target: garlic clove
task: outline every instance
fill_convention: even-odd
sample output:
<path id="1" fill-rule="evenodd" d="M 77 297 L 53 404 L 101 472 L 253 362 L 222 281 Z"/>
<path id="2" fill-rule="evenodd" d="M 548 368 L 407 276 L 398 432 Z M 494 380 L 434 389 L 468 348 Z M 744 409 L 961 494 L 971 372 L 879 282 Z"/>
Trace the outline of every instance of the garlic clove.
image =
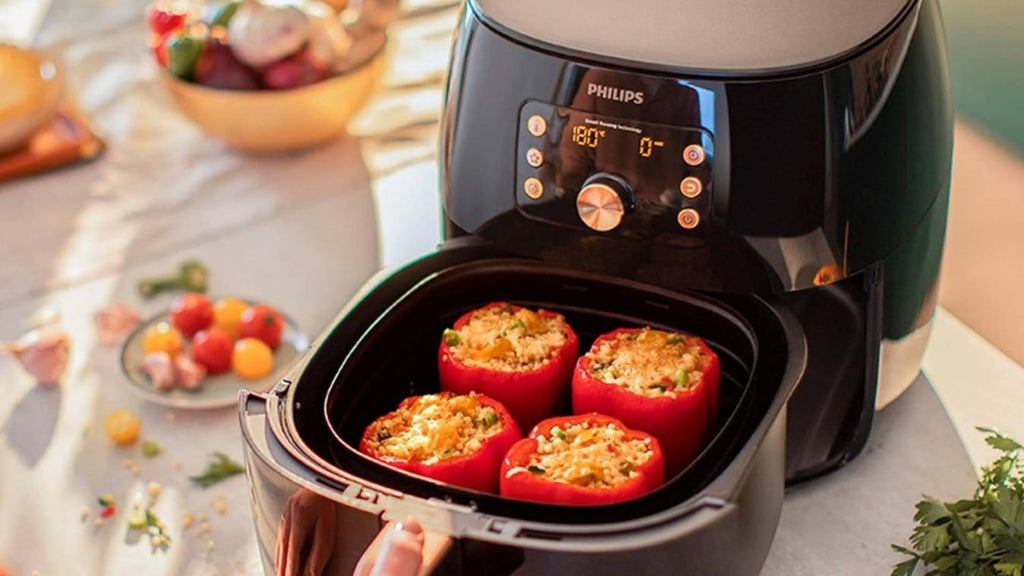
<path id="1" fill-rule="evenodd" d="M 6 350 L 20 362 L 27 372 L 33 376 L 42 385 L 58 385 L 65 371 L 69 357 L 70 337 L 66 332 L 56 329 L 30 331 L 14 343 L 5 345 Z"/>
<path id="2" fill-rule="evenodd" d="M 146 355 L 140 366 L 141 370 L 148 375 L 153 386 L 158 390 L 170 390 L 174 388 L 175 384 L 175 375 L 170 355 L 165 352 L 161 351 Z"/>

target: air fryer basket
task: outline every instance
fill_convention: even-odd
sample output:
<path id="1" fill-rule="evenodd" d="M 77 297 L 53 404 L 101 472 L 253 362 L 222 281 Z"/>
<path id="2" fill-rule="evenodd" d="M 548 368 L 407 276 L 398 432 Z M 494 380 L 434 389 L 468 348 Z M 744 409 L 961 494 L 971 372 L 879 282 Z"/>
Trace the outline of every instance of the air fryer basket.
<path id="1" fill-rule="evenodd" d="M 533 520 L 557 519 L 565 523 L 615 522 L 642 517 L 684 501 L 709 483 L 726 467 L 764 415 L 763 407 L 777 392 L 777 376 L 786 359 L 772 358 L 771 345 L 766 358 L 764 348 L 750 322 L 734 308 L 708 298 L 666 291 L 639 283 L 556 268 L 529 260 L 489 259 L 451 266 L 425 278 L 399 298 L 374 321 L 342 361 L 324 403 L 324 416 L 335 440 L 329 447 L 329 462 L 354 475 L 384 487 L 425 498 L 440 498 L 490 514 Z M 355 451 L 364 428 L 375 418 L 391 410 L 406 396 L 435 392 L 439 389 L 436 365 L 440 333 L 462 313 L 498 299 L 557 311 L 565 315 L 580 337 L 581 350 L 586 350 L 599 334 L 621 326 L 650 326 L 687 332 L 703 337 L 722 359 L 721 410 L 713 438 L 695 462 L 659 490 L 640 499 L 616 505 L 591 508 L 570 508 L 514 501 L 454 487 L 387 467 Z M 755 372 L 776 385 L 759 389 L 751 384 Z M 567 401 L 561 413 L 570 413 Z"/>

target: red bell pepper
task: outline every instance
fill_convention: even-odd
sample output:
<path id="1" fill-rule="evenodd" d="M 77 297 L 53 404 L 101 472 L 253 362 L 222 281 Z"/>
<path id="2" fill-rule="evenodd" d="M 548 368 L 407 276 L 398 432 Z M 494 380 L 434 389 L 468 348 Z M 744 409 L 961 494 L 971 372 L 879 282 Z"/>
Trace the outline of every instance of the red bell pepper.
<path id="1" fill-rule="evenodd" d="M 646 433 L 629 429 L 618 419 L 598 414 L 553 417 L 539 423 L 528 436 L 513 445 L 506 456 L 501 468 L 500 493 L 503 497 L 562 505 L 581 506 L 606 505 L 633 499 L 659 488 L 664 482 L 664 457 L 657 439 Z M 628 441 L 640 440 L 652 454 L 639 464 L 627 459 L 617 468 L 628 477 L 610 485 L 593 486 L 594 469 L 599 470 L 608 464 L 592 460 L 596 451 L 618 454 Z M 597 442 L 588 449 L 573 427 L 588 424 L 591 429 L 611 425 L 625 432 L 625 437 L 620 444 L 608 443 L 606 447 Z M 545 460 L 538 455 L 541 435 L 548 446 L 557 446 L 558 440 L 568 444 L 562 447 L 562 453 L 577 459 L 570 468 L 559 470 L 546 470 L 539 464 Z"/>
<path id="2" fill-rule="evenodd" d="M 650 433 L 658 439 L 665 454 L 667 474 L 673 475 L 681 471 L 696 458 L 713 432 L 718 413 L 719 396 L 720 364 L 718 356 L 698 337 L 650 331 L 664 337 L 665 354 L 680 358 L 684 350 L 699 348 L 696 368 L 681 374 L 679 378 L 666 378 L 654 386 L 660 393 L 645 395 L 618 384 L 605 382 L 594 372 L 598 367 L 592 355 L 604 342 L 612 342 L 613 347 L 622 345 L 623 341 L 620 335 L 636 335 L 645 329 L 624 328 L 599 336 L 590 352 L 578 359 L 572 383 L 572 401 L 574 413 L 598 412 L 619 418 L 625 425 Z M 676 346 L 681 347 L 677 353 L 671 349 Z"/>
<path id="3" fill-rule="evenodd" d="M 505 371 L 467 364 L 456 355 L 453 349 L 466 344 L 460 341 L 457 331 L 467 325 L 475 314 L 496 307 L 506 307 L 514 314 L 523 315 L 529 319 L 538 318 L 545 319 L 559 317 L 557 313 L 541 310 L 534 313 L 521 307 L 501 302 L 496 302 L 467 313 L 458 319 L 451 330 L 446 330 L 439 347 L 438 361 L 441 390 L 464 394 L 473 391 L 483 393 L 499 401 L 506 406 L 522 429 L 528 429 L 541 420 L 558 412 L 558 407 L 566 400 L 576 358 L 579 352 L 579 341 L 571 327 L 563 321 L 566 335 L 565 341 L 558 349 L 552 351 L 549 359 L 537 368 L 521 371 Z M 511 346 L 506 339 L 500 338 L 488 348 L 469 352 L 475 354 L 490 354 L 498 357 L 511 351 Z"/>
<path id="4" fill-rule="evenodd" d="M 500 426 L 499 430 L 481 439 L 479 448 L 468 453 L 441 458 L 431 462 L 399 458 L 381 451 L 382 436 L 386 434 L 391 438 L 391 431 L 383 430 L 381 426 L 400 412 L 408 410 L 415 412 L 418 403 L 428 396 L 416 396 L 407 398 L 400 403 L 397 410 L 378 419 L 365 430 L 359 446 L 359 451 L 385 464 L 405 471 L 464 488 L 493 493 L 498 489 L 498 473 L 505 454 L 510 446 L 522 437 L 519 427 L 507 410 L 502 404 L 482 394 L 471 394 L 481 407 L 493 408 L 497 421 L 492 423 L 483 422 L 485 426 Z M 434 436 L 429 440 L 439 446 L 452 443 L 452 427 L 438 426 L 432 421 L 427 434 L 445 436 Z M 445 392 L 433 395 L 447 402 L 467 397 Z M 478 422 L 474 421 L 473 426 L 479 426 Z"/>

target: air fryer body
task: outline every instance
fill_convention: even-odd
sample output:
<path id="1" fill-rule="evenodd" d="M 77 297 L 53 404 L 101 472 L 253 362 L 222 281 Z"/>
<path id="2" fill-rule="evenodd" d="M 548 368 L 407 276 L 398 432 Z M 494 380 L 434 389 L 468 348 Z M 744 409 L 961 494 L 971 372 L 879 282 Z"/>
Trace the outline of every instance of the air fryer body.
<path id="1" fill-rule="evenodd" d="M 933 313 L 948 201 L 952 123 L 944 40 L 936 0 L 911 0 L 889 23 L 841 54 L 790 66 L 745 69 L 638 61 L 608 53 L 589 53 L 520 31 L 494 0 L 474 0 L 464 10 L 453 55 L 442 132 L 441 162 L 447 237 L 478 236 L 510 252 L 565 267 L 628 278 L 676 290 L 758 295 L 784 304 L 798 316 L 807 335 L 809 360 L 805 376 L 789 406 L 786 474 L 791 482 L 823 473 L 855 456 L 865 443 L 875 408 L 895 398 L 916 376 Z M 596 177 L 626 191 L 621 225 L 602 233 L 588 227 L 577 212 L 577 194 Z M 681 193 L 686 177 L 700 182 L 698 195 Z"/>

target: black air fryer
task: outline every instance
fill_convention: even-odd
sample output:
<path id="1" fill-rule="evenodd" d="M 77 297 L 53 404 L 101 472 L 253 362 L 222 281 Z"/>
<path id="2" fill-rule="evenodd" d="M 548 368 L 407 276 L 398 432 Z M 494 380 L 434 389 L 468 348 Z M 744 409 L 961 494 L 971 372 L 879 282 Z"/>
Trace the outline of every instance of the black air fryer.
<path id="1" fill-rule="evenodd" d="M 369 283 L 269 395 L 242 394 L 241 416 L 257 531 L 267 575 L 298 567 L 305 574 L 346 574 L 384 524 L 412 515 L 445 543 L 430 568 L 444 574 L 686 574 L 741 576 L 758 574 L 775 533 L 785 485 L 835 470 L 864 446 L 875 410 L 895 398 L 916 376 L 932 318 L 947 213 L 951 142 L 951 108 L 941 20 L 936 0 L 802 0 L 784 3 L 662 1 L 633 4 L 618 1 L 470 0 L 464 9 L 452 59 L 441 144 L 446 241 L 437 252 Z M 392 470 L 356 451 L 363 428 L 407 396 L 437 391 L 436 354 L 441 330 L 466 311 L 497 299 L 560 311 L 576 329 L 584 351 L 597 335 L 619 326 L 646 325 L 694 333 L 708 341 L 722 359 L 721 413 L 712 439 L 694 464 L 641 499 L 607 507 L 571 508 L 506 500 Z"/>

